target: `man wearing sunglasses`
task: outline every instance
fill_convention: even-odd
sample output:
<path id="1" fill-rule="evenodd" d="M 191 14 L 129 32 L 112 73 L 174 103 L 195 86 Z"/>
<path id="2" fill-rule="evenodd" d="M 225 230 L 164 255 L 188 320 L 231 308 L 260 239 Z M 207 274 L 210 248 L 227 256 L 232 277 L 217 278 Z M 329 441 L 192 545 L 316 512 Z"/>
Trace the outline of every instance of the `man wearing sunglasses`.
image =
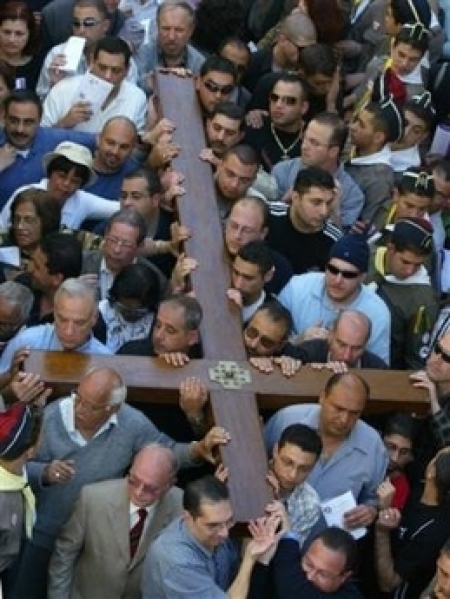
<path id="1" fill-rule="evenodd" d="M 390 339 L 391 319 L 389 311 L 385 303 L 375 292 L 363 283 L 369 260 L 369 248 L 364 236 L 357 234 L 347 234 L 333 245 L 325 269 L 325 273 L 311 272 L 293 277 L 279 295 L 279 300 L 292 314 L 294 324 L 293 333 L 300 335 L 301 341 L 312 338 L 328 338 L 330 328 L 341 309 L 353 309 L 358 310 L 369 316 L 372 324 L 371 332 L 367 345 L 367 349 L 377 355 L 388 364 L 390 360 Z"/>
<path id="2" fill-rule="evenodd" d="M 42 12 L 42 19 L 41 28 L 44 48 L 49 49 L 58 44 L 65 42 L 73 32 L 73 15 L 72 10 L 75 3 L 74 0 L 54 0 L 45 7 Z M 118 9 L 119 0 L 104 0 L 104 5 L 107 11 L 107 16 L 108 26 L 106 32 L 109 35 L 118 35 L 124 24 L 126 19 L 125 15 Z"/>
<path id="3" fill-rule="evenodd" d="M 210 56 L 202 65 L 198 76 L 196 77 L 195 84 L 198 99 L 202 112 L 205 117 L 211 116 L 215 108 L 219 103 L 230 99 L 235 89 L 237 78 L 237 71 L 235 65 L 227 59 L 217 56 Z"/>
<path id="4" fill-rule="evenodd" d="M 412 374 L 411 379 L 413 386 L 425 389 L 428 391 L 430 402 L 430 409 L 431 427 L 438 447 L 444 447 L 450 445 L 450 332 L 446 332 L 437 339 L 429 356 L 426 362 L 425 369 Z"/>

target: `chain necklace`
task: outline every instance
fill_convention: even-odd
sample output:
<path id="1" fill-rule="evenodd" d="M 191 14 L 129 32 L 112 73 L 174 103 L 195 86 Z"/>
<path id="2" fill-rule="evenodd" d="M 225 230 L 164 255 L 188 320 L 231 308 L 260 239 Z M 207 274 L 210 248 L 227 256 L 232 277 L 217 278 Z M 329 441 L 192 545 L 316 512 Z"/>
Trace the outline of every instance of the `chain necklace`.
<path id="1" fill-rule="evenodd" d="M 302 134 L 302 129 L 301 129 L 291 145 L 287 146 L 288 147 L 284 146 L 276 132 L 272 122 L 270 125 L 271 132 L 278 147 L 282 151 L 282 155 L 281 160 L 285 161 L 291 159 L 289 152 L 294 148 L 301 138 Z"/>

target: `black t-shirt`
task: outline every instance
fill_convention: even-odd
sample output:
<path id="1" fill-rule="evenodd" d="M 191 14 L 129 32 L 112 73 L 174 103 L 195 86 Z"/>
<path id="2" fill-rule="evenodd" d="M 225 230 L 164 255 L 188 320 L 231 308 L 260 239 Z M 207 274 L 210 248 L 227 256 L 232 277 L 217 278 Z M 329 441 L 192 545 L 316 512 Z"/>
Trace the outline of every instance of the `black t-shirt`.
<path id="1" fill-rule="evenodd" d="M 417 599 L 435 574 L 436 560 L 443 545 L 450 536 L 450 508 L 446 508 L 426 505 L 420 502 L 409 502 L 403 514 L 400 526 L 392 536 L 394 563 L 395 572 L 405 581 L 390 595 L 394 598 L 411 599 Z"/>
<path id="2" fill-rule="evenodd" d="M 288 158 L 297 158 L 300 154 L 302 136 L 299 131 L 293 133 L 281 131 L 275 128 L 275 133 L 278 138 L 278 143 L 271 129 L 271 122 L 269 118 L 265 117 L 262 127 L 258 128 L 247 126 L 243 143 L 251 146 L 257 153 L 260 159 L 262 167 L 269 173 L 275 165 L 282 160 L 284 155 Z"/>
<path id="3" fill-rule="evenodd" d="M 327 222 L 321 231 L 314 233 L 305 233 L 298 231 L 293 225 L 288 214 L 283 215 L 271 214 L 269 220 L 269 232 L 267 238 L 267 242 L 270 247 L 284 255 L 289 261 L 293 269 L 295 274 L 302 274 L 311 271 L 323 271 L 328 261 L 330 250 L 336 240 L 340 238 L 342 234 L 336 226 L 329 222 Z"/>

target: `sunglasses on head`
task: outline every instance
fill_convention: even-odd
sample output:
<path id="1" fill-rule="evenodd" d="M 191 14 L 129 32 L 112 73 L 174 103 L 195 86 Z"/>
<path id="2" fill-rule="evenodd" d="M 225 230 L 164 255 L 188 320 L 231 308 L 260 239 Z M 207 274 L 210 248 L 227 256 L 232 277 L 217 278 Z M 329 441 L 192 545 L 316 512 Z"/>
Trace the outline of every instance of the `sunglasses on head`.
<path id="1" fill-rule="evenodd" d="M 222 95 L 228 95 L 232 93 L 235 86 L 231 85 L 225 85 L 221 86 L 210 80 L 207 80 L 203 82 L 205 86 L 210 92 L 215 93 L 219 93 Z"/>
<path id="2" fill-rule="evenodd" d="M 271 102 L 275 103 L 279 101 L 283 104 L 290 106 L 294 106 L 297 102 L 297 98 L 292 96 L 284 96 L 273 92 L 269 94 L 269 98 Z"/>
<path id="3" fill-rule="evenodd" d="M 436 343 L 435 347 L 434 345 L 433 351 L 436 355 L 441 356 L 442 360 L 447 363 L 450 364 L 450 354 L 446 353 L 445 351 L 439 343 Z"/>
<path id="4" fill-rule="evenodd" d="M 361 273 L 358 271 L 353 271 L 343 270 L 329 263 L 326 267 L 327 271 L 331 274 L 335 276 L 341 275 L 343 278 L 348 279 L 355 279 L 360 276 Z"/>
<path id="5" fill-rule="evenodd" d="M 84 19 L 73 19 L 72 22 L 72 26 L 76 28 L 80 28 L 82 26 L 86 28 L 94 27 L 95 26 L 101 23 L 101 20 L 98 20 L 92 17 L 88 17 Z"/>

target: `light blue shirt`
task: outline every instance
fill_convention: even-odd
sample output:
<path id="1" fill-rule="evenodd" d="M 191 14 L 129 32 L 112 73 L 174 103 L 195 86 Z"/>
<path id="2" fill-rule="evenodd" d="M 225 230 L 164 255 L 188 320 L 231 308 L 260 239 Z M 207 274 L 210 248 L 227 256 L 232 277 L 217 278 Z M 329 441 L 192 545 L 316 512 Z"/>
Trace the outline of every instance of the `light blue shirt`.
<path id="1" fill-rule="evenodd" d="M 45 324 L 28 328 L 20 332 L 9 341 L 0 359 L 0 373 L 6 372 L 10 366 L 15 352 L 20 349 L 27 347 L 38 350 L 57 351 L 65 351 L 58 338 L 53 324 Z M 91 335 L 84 344 L 79 347 L 74 351 L 88 354 L 111 355 L 112 353 L 108 348 Z"/>
<path id="2" fill-rule="evenodd" d="M 344 305 L 338 305 L 330 299 L 325 289 L 325 273 L 310 272 L 305 274 L 293 276 L 280 293 L 278 299 L 290 312 L 293 318 L 294 326 L 293 332 L 300 335 L 308 328 L 315 325 L 320 321 L 323 327 L 330 328 L 332 324 L 342 309 L 349 309 L 358 310 L 366 315 L 372 322 L 372 331 L 366 349 L 379 356 L 388 364 L 390 363 L 390 331 L 391 327 L 389 310 L 383 300 L 368 286 L 362 285 L 359 293 L 352 302 Z"/>
<path id="3" fill-rule="evenodd" d="M 361 420 L 358 420 L 351 433 L 328 461 L 323 462 L 319 459 L 307 479 L 308 483 L 315 489 L 322 501 L 338 496 L 351 490 L 358 504 L 367 504 L 376 505 L 378 501 L 376 491 L 378 486 L 384 479 L 388 462 L 387 452 L 377 431 Z M 318 430 L 319 424 L 320 406 L 315 404 L 304 404 L 283 408 L 271 417 L 265 426 L 265 443 L 270 456 L 274 445 L 279 439 L 284 429 L 292 424 L 301 423 Z"/>

